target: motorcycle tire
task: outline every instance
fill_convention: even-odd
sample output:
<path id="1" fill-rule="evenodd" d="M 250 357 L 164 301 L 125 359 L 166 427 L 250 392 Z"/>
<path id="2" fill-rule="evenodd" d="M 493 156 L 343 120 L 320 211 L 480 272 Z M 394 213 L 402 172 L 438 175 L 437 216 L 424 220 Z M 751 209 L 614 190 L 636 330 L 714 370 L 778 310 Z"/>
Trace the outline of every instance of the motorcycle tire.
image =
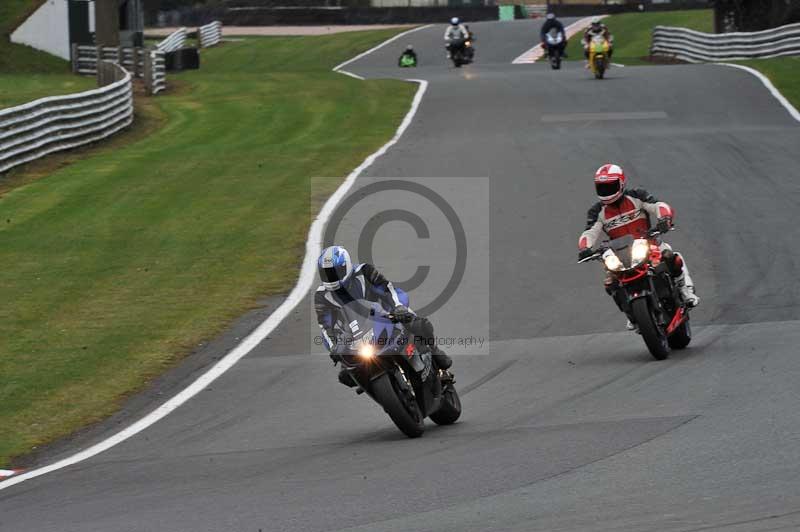
<path id="1" fill-rule="evenodd" d="M 424 431 L 424 419 L 418 405 L 412 400 L 408 406 L 401 396 L 402 392 L 395 383 L 393 377 L 386 373 L 373 381 L 371 386 L 373 395 L 401 432 L 410 438 L 420 437 Z"/>
<path id="2" fill-rule="evenodd" d="M 605 58 L 595 58 L 595 75 L 596 79 L 603 79 L 605 71 Z"/>
<path id="3" fill-rule="evenodd" d="M 657 325 L 647 299 L 642 298 L 633 300 L 632 307 L 633 316 L 639 328 L 639 331 L 645 342 L 652 356 L 657 360 L 663 360 L 667 358 L 669 354 L 670 348 L 667 338 Z"/>
<path id="4" fill-rule="evenodd" d="M 685 349 L 691 341 L 692 336 L 690 323 L 688 317 L 687 320 L 668 337 L 668 344 L 673 349 Z"/>
<path id="5" fill-rule="evenodd" d="M 455 423 L 461 415 L 461 401 L 455 388 L 452 384 L 448 384 L 443 392 L 442 403 L 440 407 L 437 411 L 430 415 L 430 419 L 435 423 L 439 425 L 449 425 Z"/>

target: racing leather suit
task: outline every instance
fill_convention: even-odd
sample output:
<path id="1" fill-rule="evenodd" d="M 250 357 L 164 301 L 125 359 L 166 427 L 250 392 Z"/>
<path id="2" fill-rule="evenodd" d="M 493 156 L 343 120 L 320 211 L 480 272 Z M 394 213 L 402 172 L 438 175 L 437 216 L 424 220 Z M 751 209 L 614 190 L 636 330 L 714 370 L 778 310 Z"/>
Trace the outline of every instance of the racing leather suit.
<path id="1" fill-rule="evenodd" d="M 546 20 L 540 30 L 540 40 L 545 51 L 548 51 L 546 36 L 551 29 L 555 29 L 563 35 L 563 40 L 560 46 L 562 56 L 566 49 L 567 43 L 566 32 L 562 23 L 557 19 L 553 19 L 551 20 Z"/>
<path id="2" fill-rule="evenodd" d="M 389 312 L 399 306 L 408 307 L 408 296 L 401 290 L 395 288 L 373 265 L 365 263 L 355 265 L 349 278 L 336 290 L 327 290 L 320 284 L 314 296 L 314 306 L 318 323 L 322 332 L 323 343 L 330 352 L 335 346 L 335 328 L 343 328 L 343 324 L 339 320 L 339 310 L 346 304 L 356 299 L 365 299 L 372 302 L 379 302 Z M 405 329 L 413 335 L 415 343 L 423 350 L 429 349 L 439 367 L 446 370 L 450 363 L 449 357 L 438 348 L 432 324 L 427 318 L 418 316 L 410 312 L 408 320 L 404 322 Z M 340 373 L 340 381 L 349 386 L 353 385 L 352 381 Z M 336 362 L 336 355 L 331 354 L 331 358 Z"/>
<path id="3" fill-rule="evenodd" d="M 613 38 L 607 26 L 601 23 L 596 29 L 591 26 L 585 30 L 583 37 L 584 52 L 584 56 L 587 60 L 589 57 L 589 46 L 593 37 L 597 35 L 602 35 L 609 42 L 608 59 L 611 60 L 613 53 Z"/>
<path id="4" fill-rule="evenodd" d="M 444 39 L 446 43 L 445 47 L 448 51 L 448 58 L 450 57 L 452 41 L 465 41 L 469 39 L 470 34 L 464 24 L 460 24 L 456 26 L 451 25 L 446 28 L 444 35 Z"/>
<path id="5" fill-rule="evenodd" d="M 659 201 L 644 189 L 636 189 L 625 192 L 616 202 L 606 205 L 598 202 L 588 210 L 586 228 L 579 238 L 579 250 L 593 248 L 604 233 L 612 240 L 629 234 L 635 237 L 645 237 L 652 226 L 661 218 L 673 218 L 673 210 L 667 203 Z M 669 244 L 661 242 L 661 247 L 665 259 L 675 280 L 685 299 L 696 303 L 697 299 L 694 295 L 694 285 L 683 257 L 678 252 L 673 252 Z M 612 296 L 619 307 L 623 310 L 615 279 L 608 272 L 605 281 L 606 291 Z"/>

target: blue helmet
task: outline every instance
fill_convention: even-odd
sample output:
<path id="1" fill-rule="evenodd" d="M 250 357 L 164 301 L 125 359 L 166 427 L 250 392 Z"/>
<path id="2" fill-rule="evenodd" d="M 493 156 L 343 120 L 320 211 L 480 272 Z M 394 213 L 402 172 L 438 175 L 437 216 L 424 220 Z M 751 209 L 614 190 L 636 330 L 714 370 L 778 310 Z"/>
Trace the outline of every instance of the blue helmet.
<path id="1" fill-rule="evenodd" d="M 331 246 L 324 249 L 318 260 L 318 269 L 321 281 L 326 290 L 336 290 L 340 288 L 341 284 L 349 278 L 353 270 L 353 268 L 350 256 L 346 249 L 340 246 Z"/>

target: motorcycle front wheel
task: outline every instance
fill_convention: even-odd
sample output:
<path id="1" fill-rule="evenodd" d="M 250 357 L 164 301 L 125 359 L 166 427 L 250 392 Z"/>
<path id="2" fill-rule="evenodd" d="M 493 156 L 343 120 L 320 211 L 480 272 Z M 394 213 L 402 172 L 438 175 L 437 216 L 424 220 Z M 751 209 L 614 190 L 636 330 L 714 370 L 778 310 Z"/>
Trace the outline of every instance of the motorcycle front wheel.
<path id="1" fill-rule="evenodd" d="M 685 349 L 691 341 L 692 336 L 690 323 L 687 316 L 687 320 L 668 337 L 669 346 L 673 349 Z"/>
<path id="2" fill-rule="evenodd" d="M 668 357 L 670 349 L 666 336 L 658 327 L 655 320 L 646 297 L 633 300 L 632 309 L 633 316 L 639 328 L 640 333 L 644 340 L 652 356 L 657 360 L 663 360 Z"/>
<path id="3" fill-rule="evenodd" d="M 605 71 L 606 66 L 604 57 L 595 57 L 595 66 L 594 71 L 596 79 L 603 79 Z"/>
<path id="4" fill-rule="evenodd" d="M 424 431 L 424 419 L 416 402 L 412 400 L 404 401 L 402 397 L 403 392 L 388 373 L 385 373 L 371 383 L 373 395 L 401 432 L 411 438 L 420 437 Z"/>

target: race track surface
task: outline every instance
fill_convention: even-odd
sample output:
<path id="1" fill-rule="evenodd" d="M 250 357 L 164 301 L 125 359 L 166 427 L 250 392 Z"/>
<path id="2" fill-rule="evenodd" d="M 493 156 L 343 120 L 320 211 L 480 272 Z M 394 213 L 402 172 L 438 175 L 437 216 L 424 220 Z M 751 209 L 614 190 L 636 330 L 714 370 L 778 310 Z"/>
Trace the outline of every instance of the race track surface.
<path id="1" fill-rule="evenodd" d="M 359 178 L 355 189 L 392 178 L 412 178 L 440 194 L 457 213 L 464 228 L 468 253 L 464 277 L 454 296 L 431 316 L 440 335 L 486 335 L 489 344 L 451 349 L 465 414 L 454 427 L 429 426 L 423 438 L 410 441 L 400 434 L 378 406 L 339 384 L 329 361 L 310 341 L 316 333 L 308 300 L 271 337 L 203 393 L 148 430 L 93 459 L 0 491 L 0 530 L 14 532 L 387 530 L 442 531 L 760 531 L 800 529 L 800 304 L 797 207 L 800 202 L 799 127 L 753 75 L 713 65 L 616 68 L 597 82 L 576 62 L 555 73 L 546 64 L 510 65 L 513 59 L 532 45 L 536 23 L 477 23 L 477 63 L 457 70 L 445 63 L 440 26 L 410 34 L 345 68 L 364 77 L 405 77 L 429 80 L 429 87 L 413 123 L 399 142 Z M 602 289 L 599 265 L 575 265 L 577 238 L 594 197 L 591 176 L 607 160 L 623 165 L 633 186 L 641 186 L 674 205 L 678 229 L 667 239 L 685 254 L 703 303 L 692 316 L 696 335 L 690 347 L 662 362 L 653 361 L 638 336 L 624 331 L 624 320 Z M 444 218 L 428 211 L 427 200 L 400 192 L 390 197 L 368 196 L 340 223 L 336 240 L 356 250 L 363 222 L 359 213 L 405 207 L 429 223 L 430 239 L 419 241 L 407 224 L 394 221 L 377 230 L 374 261 L 394 279 L 410 278 L 416 264 L 431 265 L 431 284 L 412 293 L 412 306 L 423 307 L 447 281 L 455 253 Z M 392 67 L 408 41 L 420 52 L 421 67 L 406 72 Z"/>

